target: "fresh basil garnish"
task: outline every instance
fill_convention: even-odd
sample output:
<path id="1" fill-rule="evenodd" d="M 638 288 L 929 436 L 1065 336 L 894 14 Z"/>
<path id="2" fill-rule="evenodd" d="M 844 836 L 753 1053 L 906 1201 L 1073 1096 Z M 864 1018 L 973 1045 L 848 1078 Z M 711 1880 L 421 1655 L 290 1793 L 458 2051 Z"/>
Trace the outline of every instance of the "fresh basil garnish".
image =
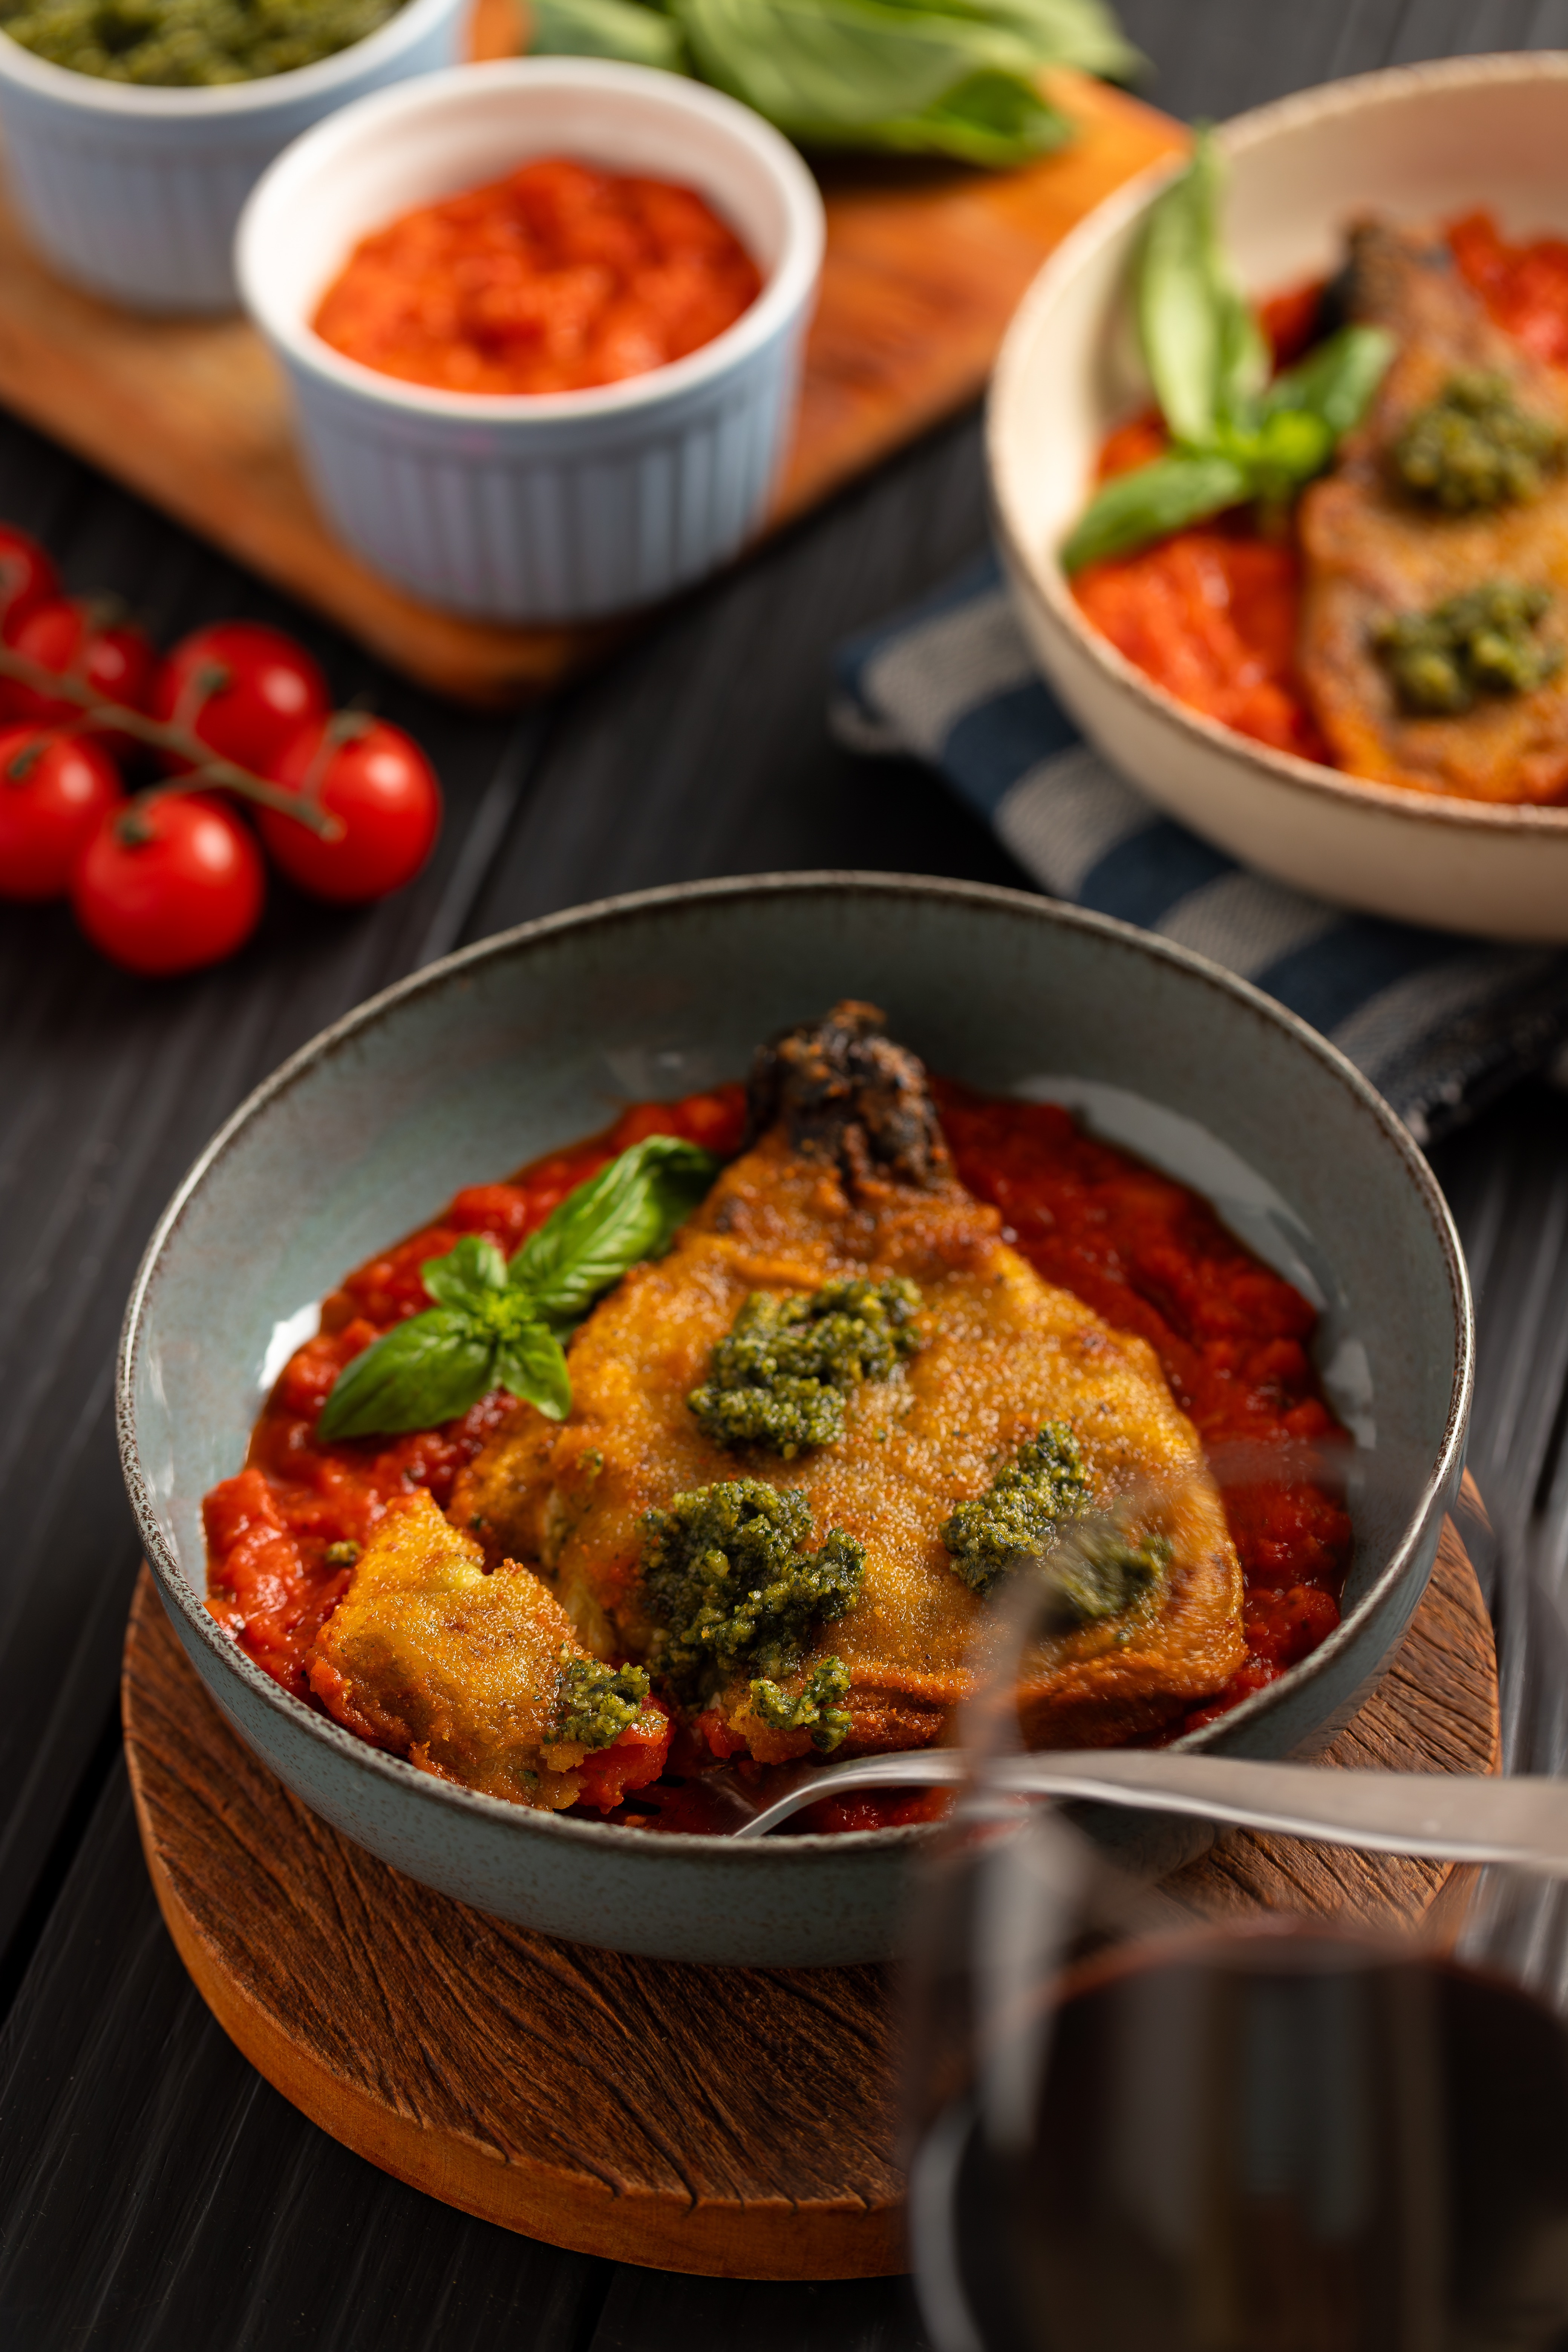
<path id="1" fill-rule="evenodd" d="M 1223 167 L 1210 133 L 1200 131 L 1193 162 L 1152 206 L 1135 268 L 1136 310 L 1146 364 L 1173 446 L 1170 454 L 1110 479 L 1094 498 L 1060 551 L 1068 573 L 1252 499 L 1279 508 L 1331 462 L 1341 437 L 1360 422 L 1394 355 L 1394 339 L 1378 327 L 1351 325 L 1329 337 L 1301 362 L 1268 383 L 1268 347 L 1225 257 L 1216 217 Z"/>
<path id="2" fill-rule="evenodd" d="M 1211 135 L 1200 131 L 1191 163 L 1152 208 L 1144 231 L 1136 275 L 1136 307 L 1141 341 L 1157 401 L 1174 440 L 1194 450 L 1207 447 L 1222 425 L 1239 421 L 1268 377 L 1268 350 L 1248 304 L 1231 276 L 1217 229 L 1217 202 L 1222 184 L 1220 161 Z"/>
<path id="3" fill-rule="evenodd" d="M 575 1190 L 527 1241 L 511 1263 L 507 1280 L 533 1298 L 539 1318 L 557 1328 L 571 1328 L 587 1313 L 595 1299 L 638 1260 L 659 1255 L 711 1185 L 718 1164 L 707 1151 L 668 1137 L 653 1137 L 627 1151 Z"/>
<path id="4" fill-rule="evenodd" d="M 609 55 L 690 72 L 742 100 L 802 143 L 943 154 L 984 166 L 1016 165 L 1066 143 L 1074 126 L 1037 86 L 1041 68 L 1060 65 L 1125 80 L 1145 62 L 1122 37 L 1104 0 L 532 0 L 531 53 Z"/>
<path id="5" fill-rule="evenodd" d="M 318 1436 L 327 1441 L 426 1429 L 458 1417 L 489 1391 L 502 1388 L 558 1421 L 571 1409 L 570 1378 L 562 1342 L 599 1297 L 637 1262 L 660 1255 L 710 1186 L 720 1164 L 707 1151 L 677 1139 L 656 1135 L 631 1148 L 570 1194 L 507 1265 L 493 1241 L 467 1235 L 446 1255 L 425 1262 L 421 1276 L 436 1305 L 379 1337 L 341 1372 L 318 1422 Z"/>

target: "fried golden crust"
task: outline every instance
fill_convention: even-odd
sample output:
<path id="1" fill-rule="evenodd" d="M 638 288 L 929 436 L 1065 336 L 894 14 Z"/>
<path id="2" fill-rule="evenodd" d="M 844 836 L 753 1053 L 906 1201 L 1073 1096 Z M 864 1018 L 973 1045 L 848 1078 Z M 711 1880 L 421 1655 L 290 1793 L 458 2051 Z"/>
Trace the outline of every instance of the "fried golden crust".
<path id="1" fill-rule="evenodd" d="M 1346 444 L 1335 471 L 1304 493 L 1298 514 L 1304 564 L 1300 667 L 1314 710 L 1339 764 L 1351 774 L 1406 787 L 1496 802 L 1553 802 L 1568 789 L 1568 667 L 1532 693 L 1481 698 L 1468 714 L 1437 718 L 1406 717 L 1369 641 L 1374 625 L 1393 612 L 1425 611 L 1456 594 L 1498 580 L 1555 592 L 1557 633 L 1568 601 L 1568 479 L 1554 479 L 1532 500 L 1476 515 L 1445 515 L 1406 496 L 1391 477 L 1388 453 L 1406 424 L 1461 371 L 1478 370 L 1506 377 L 1521 407 L 1568 426 L 1568 385 L 1494 323 L 1460 277 L 1446 245 L 1368 223 L 1352 234 L 1351 310 L 1358 320 L 1389 328 L 1400 345 L 1366 422 Z"/>
<path id="2" fill-rule="evenodd" d="M 393 1507 L 374 1530 L 357 1565 L 350 1590 L 318 1637 L 307 1672 L 313 1691 L 336 1718 L 364 1738 L 405 1756 L 430 1773 L 513 1801 L 554 1811 L 575 1801 L 583 1748 L 549 1738 L 557 1709 L 562 1648 L 582 1654 L 570 1622 L 553 1596 L 532 1572 L 510 1561 L 487 1574 L 479 1543 L 450 1526 L 426 1492 Z"/>
<path id="3" fill-rule="evenodd" d="M 1152 1351 L 1044 1282 L 999 1237 L 999 1216 L 944 1175 L 925 1191 L 868 1177 L 848 1196 L 835 1167 L 797 1154 L 777 1130 L 728 1170 L 666 1260 L 636 1269 L 583 1326 L 570 1350 L 574 1410 L 552 1440 L 519 1423 L 479 1458 L 454 1495 L 453 1518 L 484 1517 L 486 1542 L 521 1547 L 555 1577 L 560 1598 L 592 1648 L 643 1655 L 656 1632 L 639 1585 L 642 1514 L 679 1492 L 746 1475 L 807 1493 L 816 1541 L 839 1526 L 864 1544 L 867 1566 L 858 1604 L 821 1633 L 812 1657 L 837 1655 L 850 1671 L 853 1731 L 840 1752 L 923 1744 L 942 1736 L 963 1693 L 981 1605 L 953 1571 L 937 1533 L 956 1501 L 977 1494 L 1047 1419 L 1070 1421 L 1100 1499 L 1157 1483 L 1175 1555 L 1158 1605 L 1130 1622 L 1059 1637 L 1041 1661 L 1031 1727 L 1041 1741 L 1117 1741 L 1152 1727 L 1223 1685 L 1243 1658 L 1240 1570 L 1193 1429 L 1173 1403 Z M 900 1376 L 850 1391 L 842 1442 L 789 1462 L 752 1448 L 729 1452 L 704 1436 L 685 1402 L 749 1291 L 810 1291 L 831 1278 L 910 1276 L 923 1290 L 922 1348 Z M 805 1734 L 768 1731 L 752 1713 L 744 1683 L 728 1695 L 724 1711 L 764 1761 L 802 1751 Z"/>

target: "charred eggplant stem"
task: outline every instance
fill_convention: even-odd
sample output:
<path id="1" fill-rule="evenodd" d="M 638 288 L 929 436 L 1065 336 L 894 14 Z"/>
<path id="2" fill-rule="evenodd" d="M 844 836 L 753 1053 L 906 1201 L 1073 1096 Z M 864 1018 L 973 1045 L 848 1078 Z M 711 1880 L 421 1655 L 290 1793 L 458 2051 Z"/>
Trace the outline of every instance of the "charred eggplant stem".
<path id="1" fill-rule="evenodd" d="M 869 1003 L 845 999 L 820 1022 L 787 1030 L 757 1052 L 749 1084 L 747 1148 L 782 1119 L 793 1147 L 805 1156 L 834 1161 L 850 1189 L 877 1177 L 930 1190 L 950 1174 L 950 1160 L 920 1059 L 887 1037 L 884 1013 Z"/>

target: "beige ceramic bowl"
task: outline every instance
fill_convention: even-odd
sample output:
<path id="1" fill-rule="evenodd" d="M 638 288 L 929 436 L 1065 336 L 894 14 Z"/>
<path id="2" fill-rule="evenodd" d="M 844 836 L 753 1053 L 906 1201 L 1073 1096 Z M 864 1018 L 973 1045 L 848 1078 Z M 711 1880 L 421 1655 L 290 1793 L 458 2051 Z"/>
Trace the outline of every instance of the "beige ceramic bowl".
<path id="1" fill-rule="evenodd" d="M 1147 398 L 1126 313 L 1128 268 L 1143 215 L 1173 168 L 1164 164 L 1139 177 L 1092 214 L 1060 247 L 1023 300 L 1000 356 L 989 409 L 988 456 L 999 539 L 1022 626 L 1054 689 L 1103 754 L 1163 808 L 1243 862 L 1314 895 L 1378 915 L 1498 939 L 1568 943 L 1568 808 L 1500 807 L 1379 786 L 1260 746 L 1186 709 L 1124 659 L 1080 617 L 1054 552 L 1083 507 L 1104 432 Z M 1236 119 L 1221 134 L 1230 166 L 1224 235 L 1247 289 L 1261 295 L 1332 270 L 1346 220 L 1367 209 L 1415 223 L 1489 207 L 1508 235 L 1568 231 L 1568 52 L 1451 60 L 1342 81 Z"/>

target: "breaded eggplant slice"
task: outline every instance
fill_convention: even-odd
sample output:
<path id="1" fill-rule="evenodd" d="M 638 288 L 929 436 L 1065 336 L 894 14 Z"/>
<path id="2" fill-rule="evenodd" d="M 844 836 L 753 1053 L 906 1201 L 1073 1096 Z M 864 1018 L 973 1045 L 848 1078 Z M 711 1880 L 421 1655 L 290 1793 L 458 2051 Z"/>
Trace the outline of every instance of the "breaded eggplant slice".
<path id="1" fill-rule="evenodd" d="M 428 1494 L 420 1492 L 393 1506 L 375 1528 L 357 1564 L 350 1589 L 317 1638 L 307 1671 L 311 1688 L 331 1714 L 354 1733 L 439 1777 L 537 1809 L 560 1810 L 578 1799 L 584 1747 L 556 1737 L 565 1669 L 563 1658 L 586 1655 L 563 1609 L 536 1575 L 509 1560 L 487 1573 L 482 1546 L 450 1525 Z"/>
<path id="2" fill-rule="evenodd" d="M 1445 241 L 1366 222 L 1352 231 L 1346 283 L 1351 317 L 1391 330 L 1400 346 L 1365 421 L 1345 444 L 1334 471 L 1304 492 L 1299 510 L 1304 583 L 1299 670 L 1338 765 L 1352 775 L 1419 790 L 1496 802 L 1553 802 L 1568 792 L 1568 666 L 1530 693 L 1479 697 L 1468 712 L 1437 717 L 1406 715 L 1373 642 L 1390 615 L 1426 613 L 1455 596 L 1500 581 L 1553 593 L 1544 634 L 1561 642 L 1568 631 L 1568 479 L 1560 474 L 1527 500 L 1471 514 L 1447 514 L 1410 496 L 1396 479 L 1392 453 L 1406 425 L 1458 376 L 1474 372 L 1503 377 L 1521 409 L 1568 430 L 1568 383 L 1492 321 L 1459 272 Z"/>
<path id="3" fill-rule="evenodd" d="M 1152 1492 L 1173 1553 L 1156 1596 L 1123 1622 L 1087 1626 L 1054 1640 L 1030 1690 L 1031 1736 L 1044 1745 L 1110 1744 L 1151 1732 L 1222 1687 L 1244 1658 L 1240 1567 L 1194 1429 L 1173 1402 L 1153 1351 L 1039 1277 L 999 1236 L 1000 1215 L 956 1182 L 916 1059 L 868 1033 L 868 1008 L 848 1006 L 764 1056 L 753 1108 L 760 1137 L 725 1172 L 665 1260 L 636 1268 L 583 1325 L 569 1351 L 574 1402 L 559 1428 L 523 1412 L 459 1480 L 451 1516 L 490 1548 L 540 1562 L 588 1643 L 601 1652 L 647 1655 L 660 1630 L 641 1578 L 645 1512 L 704 1486 L 749 1476 L 805 1492 L 816 1544 L 837 1527 L 865 1547 L 865 1570 L 856 1605 L 819 1632 L 795 1682 L 830 1655 L 848 1668 L 852 1729 L 838 1755 L 941 1739 L 963 1695 L 983 1605 L 954 1570 L 940 1534 L 956 1502 L 976 1496 L 1047 1422 L 1070 1424 L 1098 1502 Z M 713 1443 L 687 1402 L 749 1293 L 811 1293 L 831 1279 L 909 1276 L 921 1289 L 921 1349 L 888 1381 L 867 1380 L 847 1394 L 843 1439 L 792 1459 Z M 807 1750 L 807 1736 L 762 1724 L 742 1675 L 719 1696 L 730 1725 L 764 1761 Z"/>

